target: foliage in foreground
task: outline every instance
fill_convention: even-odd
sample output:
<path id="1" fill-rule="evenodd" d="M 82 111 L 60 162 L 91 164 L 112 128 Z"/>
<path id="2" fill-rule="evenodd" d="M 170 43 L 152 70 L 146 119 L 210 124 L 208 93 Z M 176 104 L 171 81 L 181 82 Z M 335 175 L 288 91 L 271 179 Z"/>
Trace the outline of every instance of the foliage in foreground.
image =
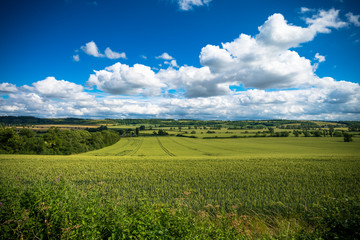
<path id="1" fill-rule="evenodd" d="M 324 198 L 310 206 L 301 213 L 297 212 L 289 212 L 284 215 L 279 212 L 257 213 L 251 210 L 244 212 L 238 211 L 239 206 L 233 206 L 231 210 L 226 210 L 217 205 L 208 204 L 199 210 L 192 209 L 187 203 L 187 192 L 184 198 L 180 199 L 175 207 L 163 204 L 155 204 L 148 200 L 144 195 L 131 204 L 123 202 L 121 198 L 113 199 L 108 197 L 101 187 L 102 181 L 90 186 L 85 192 L 78 189 L 60 176 L 54 181 L 39 180 L 25 187 L 17 178 L 17 184 L 1 186 L 0 191 L 0 239 L 7 239 L 260 239 L 360 239 L 360 202 L 350 198 L 337 199 L 331 198 Z"/>

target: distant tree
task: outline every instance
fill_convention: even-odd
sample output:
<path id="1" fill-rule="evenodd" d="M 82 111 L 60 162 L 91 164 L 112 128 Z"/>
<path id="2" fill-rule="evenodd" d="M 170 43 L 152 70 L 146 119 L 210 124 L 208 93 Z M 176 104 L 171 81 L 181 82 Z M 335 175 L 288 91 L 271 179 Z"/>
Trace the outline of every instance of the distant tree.
<path id="1" fill-rule="evenodd" d="M 27 128 L 23 128 L 19 131 L 19 135 L 22 137 L 31 138 L 35 137 L 36 133 L 33 131 Z"/>
<path id="2" fill-rule="evenodd" d="M 270 134 L 272 134 L 270 135 L 274 134 L 274 128 L 270 127 L 268 129 Z"/>
<path id="3" fill-rule="evenodd" d="M 310 137 L 311 135 L 309 131 L 305 130 L 304 129 L 303 133 L 305 137 Z"/>
<path id="4" fill-rule="evenodd" d="M 353 137 L 352 139 L 353 135 L 349 133 L 343 133 L 344 138 L 344 142 L 352 142 L 353 141 Z"/>
<path id="5" fill-rule="evenodd" d="M 343 135 L 341 131 L 335 131 L 333 134 L 334 137 L 342 137 Z"/>
<path id="6" fill-rule="evenodd" d="M 140 128 L 141 131 L 145 130 L 145 126 L 143 125 L 141 125 Z"/>
<path id="7" fill-rule="evenodd" d="M 295 137 L 297 137 L 302 133 L 296 130 L 294 130 L 293 133 Z"/>
<path id="8" fill-rule="evenodd" d="M 322 135 L 321 131 L 317 130 L 313 132 L 314 137 L 321 137 Z"/>
<path id="9" fill-rule="evenodd" d="M 164 136 L 164 135 L 168 135 L 168 134 L 165 130 L 161 129 L 159 129 L 157 135 Z"/>
<path id="10" fill-rule="evenodd" d="M 331 125 L 328 126 L 329 130 L 329 134 L 332 138 L 334 134 L 334 127 Z"/>
<path id="11" fill-rule="evenodd" d="M 280 137 L 288 137 L 289 136 L 289 132 L 287 131 L 283 131 L 281 132 L 280 133 Z"/>
<path id="12" fill-rule="evenodd" d="M 138 136 L 139 136 L 139 128 L 136 128 L 135 131 L 135 135 Z"/>

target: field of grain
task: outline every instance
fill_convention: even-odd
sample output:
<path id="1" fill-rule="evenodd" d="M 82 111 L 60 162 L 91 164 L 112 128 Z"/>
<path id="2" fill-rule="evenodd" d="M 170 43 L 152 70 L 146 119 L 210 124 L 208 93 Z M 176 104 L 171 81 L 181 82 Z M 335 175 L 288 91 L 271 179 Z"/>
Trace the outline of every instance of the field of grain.
<path id="1" fill-rule="evenodd" d="M 144 157 L 163 156 L 175 157 L 190 156 L 232 156 L 241 158 L 251 156 L 272 156 L 276 157 L 287 156 L 360 156 L 360 145 L 358 141 L 348 143 L 344 142 L 342 138 L 332 138 L 328 137 L 320 138 L 297 138 L 293 137 L 285 138 L 240 138 L 218 139 L 209 139 L 191 138 L 168 136 L 161 136 L 157 137 L 143 137 L 123 138 L 114 145 L 95 151 L 84 153 L 81 155 L 98 156 L 140 156 Z"/>
<path id="2" fill-rule="evenodd" d="M 329 233 L 340 237 L 346 229 L 346 235 L 357 236 L 360 190 L 360 152 L 359 141 L 345 143 L 339 138 L 269 138 L 223 139 L 196 139 L 168 136 L 123 138 L 115 144 L 103 149 L 78 155 L 60 156 L 0 155 L 0 205 L 2 238 L 11 239 L 54 238 L 133 239 L 238 239 L 299 238 L 304 237 L 326 239 Z M 342 232 L 336 232 L 340 225 Z"/>

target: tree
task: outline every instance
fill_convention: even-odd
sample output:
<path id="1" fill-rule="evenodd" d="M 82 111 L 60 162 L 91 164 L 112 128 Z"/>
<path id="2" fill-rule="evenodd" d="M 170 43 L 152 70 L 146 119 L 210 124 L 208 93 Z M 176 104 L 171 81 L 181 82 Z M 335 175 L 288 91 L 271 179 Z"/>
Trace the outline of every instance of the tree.
<path id="1" fill-rule="evenodd" d="M 313 132 L 314 136 L 317 137 L 321 137 L 322 135 L 320 131 L 318 130 L 317 130 Z"/>
<path id="2" fill-rule="evenodd" d="M 329 127 L 329 134 L 332 138 L 334 134 L 334 130 L 335 131 L 333 126 L 331 125 L 327 126 Z"/>
<path id="3" fill-rule="evenodd" d="M 159 129 L 157 134 L 161 136 L 168 135 L 168 134 L 165 130 L 161 129 Z"/>
<path id="4" fill-rule="evenodd" d="M 135 131 L 136 136 L 139 136 L 139 128 L 136 128 Z"/>
<path id="5" fill-rule="evenodd" d="M 274 134 L 274 128 L 270 127 L 268 129 L 270 133 L 270 135 Z"/>
<path id="6" fill-rule="evenodd" d="M 302 133 L 300 131 L 294 130 L 293 133 L 295 137 L 297 137 Z"/>
<path id="7" fill-rule="evenodd" d="M 303 133 L 305 137 L 310 137 L 311 135 L 309 131 L 305 130 L 304 129 Z"/>
<path id="8" fill-rule="evenodd" d="M 344 142 L 352 142 L 353 141 L 352 136 L 353 138 L 353 135 L 349 133 L 343 133 L 344 138 Z"/>

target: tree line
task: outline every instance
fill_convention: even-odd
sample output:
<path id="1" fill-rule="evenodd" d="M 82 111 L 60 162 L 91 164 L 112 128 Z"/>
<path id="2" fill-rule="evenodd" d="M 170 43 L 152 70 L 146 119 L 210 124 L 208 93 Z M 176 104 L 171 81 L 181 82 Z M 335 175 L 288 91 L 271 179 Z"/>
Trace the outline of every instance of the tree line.
<path id="1" fill-rule="evenodd" d="M 45 134 L 38 134 L 34 131 L 27 128 L 23 128 L 18 131 L 14 128 L 10 128 L 0 127 L 0 153 L 5 154 L 48 154 L 52 155 L 57 154 L 62 155 L 66 155 L 85 152 L 102 148 L 113 144 L 120 139 L 120 134 L 114 131 L 101 128 L 97 131 L 91 132 L 84 130 L 60 130 L 59 128 L 51 127 Z"/>

